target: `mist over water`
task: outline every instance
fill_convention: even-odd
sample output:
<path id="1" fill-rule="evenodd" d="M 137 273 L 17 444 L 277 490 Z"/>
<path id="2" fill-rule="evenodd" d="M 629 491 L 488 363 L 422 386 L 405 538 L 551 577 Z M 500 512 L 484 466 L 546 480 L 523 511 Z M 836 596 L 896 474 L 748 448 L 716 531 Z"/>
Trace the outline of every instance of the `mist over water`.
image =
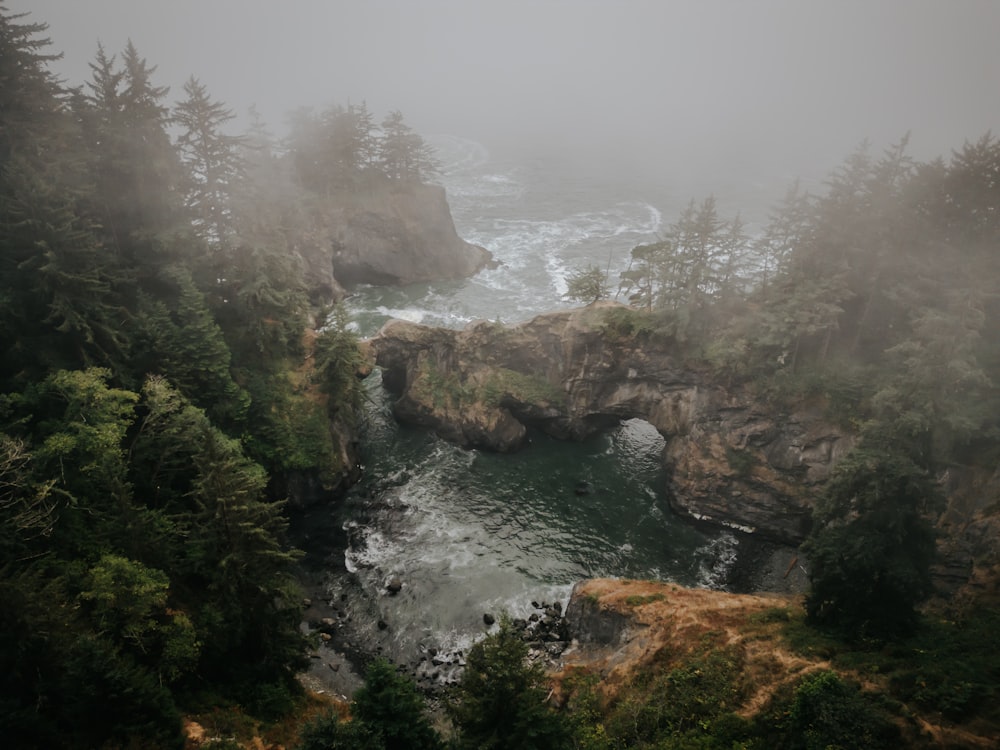
<path id="1" fill-rule="evenodd" d="M 361 287 L 347 302 L 361 335 L 372 335 L 387 319 L 396 318 L 444 327 L 462 327 L 477 318 L 517 323 L 543 312 L 577 304 L 565 298 L 568 274 L 592 264 L 607 271 L 614 292 L 620 273 L 628 267 L 630 252 L 636 245 L 656 241 L 692 197 L 699 201 L 707 195 L 688 193 L 688 185 L 672 182 L 669 175 L 657 180 L 622 176 L 612 171 L 596 170 L 555 156 L 521 159 L 494 155 L 483 143 L 454 136 L 428 137 L 443 165 L 442 179 L 457 230 L 462 238 L 490 249 L 500 267 L 484 270 L 470 280 L 424 283 L 401 288 Z M 778 177 L 769 182 L 732 181 L 718 186 L 720 214 L 727 217 L 741 211 L 751 232 L 762 222 L 787 185 Z"/>
<path id="2" fill-rule="evenodd" d="M 590 577 L 609 576 L 660 579 L 693 586 L 723 586 L 736 560 L 740 540 L 731 533 L 695 528 L 674 516 L 668 507 L 661 458 L 665 440 L 649 425 L 636 419 L 582 443 L 562 442 L 537 434 L 525 449 L 511 455 L 463 450 L 419 429 L 398 426 L 391 416 L 390 400 L 376 374 L 368 383 L 369 402 L 365 440 L 365 480 L 351 491 L 338 519 L 347 531 L 346 571 L 331 582 L 331 598 L 360 585 L 367 601 L 351 614 L 364 642 L 403 662 L 430 648 L 463 650 L 483 628 L 483 613 L 528 616 L 532 601 L 565 601 L 574 582 Z M 630 185 L 545 160 L 514 161 L 494 158 L 484 145 L 463 138 L 441 137 L 434 140 L 445 169 L 443 178 L 459 235 L 492 251 L 501 265 L 467 280 L 392 288 L 362 287 L 347 301 L 351 315 L 362 335 L 372 335 L 390 317 L 457 329 L 478 318 L 514 322 L 573 303 L 564 298 L 568 271 L 592 263 L 609 269 L 613 282 L 627 265 L 630 248 L 656 239 L 683 203 L 671 185 Z M 396 577 L 404 586 L 397 595 L 388 595 L 385 584 Z"/>

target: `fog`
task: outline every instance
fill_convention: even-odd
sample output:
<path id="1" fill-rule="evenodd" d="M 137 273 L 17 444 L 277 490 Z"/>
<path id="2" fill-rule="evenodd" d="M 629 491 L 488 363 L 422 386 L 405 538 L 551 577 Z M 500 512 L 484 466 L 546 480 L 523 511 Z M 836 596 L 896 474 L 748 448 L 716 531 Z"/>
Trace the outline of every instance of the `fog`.
<path id="1" fill-rule="evenodd" d="M 254 104 L 274 131 L 281 132 L 288 112 L 300 106 L 366 101 L 377 118 L 397 108 L 420 133 L 468 136 L 495 148 L 560 156 L 621 173 L 687 175 L 702 182 L 719 173 L 808 175 L 825 173 L 865 138 L 880 150 L 911 130 L 911 150 L 919 159 L 944 154 L 1000 123 L 1000 44 L 1000 3 L 990 0 L 830 0 L 732 0 L 542 0 L 199 0 L 7 0 L 9 11 L 31 11 L 33 20 L 47 22 L 54 49 L 66 53 L 53 67 L 69 85 L 85 82 L 99 39 L 110 53 L 120 52 L 130 37 L 142 55 L 158 67 L 156 83 L 171 86 L 171 102 L 192 73 L 240 115 Z"/>

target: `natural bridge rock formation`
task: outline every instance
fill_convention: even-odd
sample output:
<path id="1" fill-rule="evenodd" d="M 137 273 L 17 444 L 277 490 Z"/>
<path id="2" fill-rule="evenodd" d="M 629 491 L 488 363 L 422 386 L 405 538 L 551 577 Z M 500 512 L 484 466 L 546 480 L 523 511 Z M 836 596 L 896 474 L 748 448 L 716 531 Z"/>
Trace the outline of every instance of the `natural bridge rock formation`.
<path id="1" fill-rule="evenodd" d="M 853 437 L 825 421 L 817 406 L 780 414 L 739 390 L 731 391 L 713 380 L 712 374 L 684 362 L 669 343 L 633 329 L 628 309 L 608 302 L 579 309 L 546 314 L 513 328 L 483 321 L 460 331 L 426 327 L 402 321 L 390 321 L 371 342 L 386 388 L 399 396 L 394 406 L 398 420 L 429 426 L 443 437 L 466 446 L 505 451 L 521 446 L 530 427 L 559 438 L 580 439 L 633 417 L 652 424 L 667 440 L 663 458 L 670 471 L 668 491 L 674 508 L 690 517 L 751 532 L 785 543 L 799 543 L 808 529 L 812 496 L 835 462 L 853 445 Z"/>

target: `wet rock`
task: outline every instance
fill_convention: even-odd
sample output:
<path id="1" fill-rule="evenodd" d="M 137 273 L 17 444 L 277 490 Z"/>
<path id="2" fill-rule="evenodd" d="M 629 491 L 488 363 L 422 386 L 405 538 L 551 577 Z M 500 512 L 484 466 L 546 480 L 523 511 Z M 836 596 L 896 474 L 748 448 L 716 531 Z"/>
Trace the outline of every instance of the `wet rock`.
<path id="1" fill-rule="evenodd" d="M 393 577 L 387 582 L 386 586 L 386 590 L 389 595 L 393 596 L 397 594 L 401 591 L 403 585 L 401 581 L 398 577 Z"/>
<path id="2" fill-rule="evenodd" d="M 607 645 L 619 643 L 627 636 L 629 619 L 620 613 L 602 609 L 597 599 L 576 594 L 580 584 L 576 584 L 565 614 L 569 622 L 567 629 L 570 636 L 583 644 L 591 644 Z"/>
<path id="3" fill-rule="evenodd" d="M 377 626 L 379 630 L 386 630 L 388 627 L 388 625 L 384 620 L 380 619 L 377 622 Z"/>
<path id="4" fill-rule="evenodd" d="M 492 626 L 496 622 L 495 618 L 492 614 L 488 613 L 483 613 L 483 621 L 486 626 Z"/>

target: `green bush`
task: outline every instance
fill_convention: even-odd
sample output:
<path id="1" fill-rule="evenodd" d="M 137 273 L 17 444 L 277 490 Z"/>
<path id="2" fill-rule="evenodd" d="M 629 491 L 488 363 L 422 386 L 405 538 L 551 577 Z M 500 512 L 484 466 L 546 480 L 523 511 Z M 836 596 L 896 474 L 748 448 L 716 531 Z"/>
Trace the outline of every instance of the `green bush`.
<path id="1" fill-rule="evenodd" d="M 401 675 L 392 664 L 383 659 L 376 659 L 366 671 L 365 685 L 356 692 L 351 708 L 353 719 L 352 724 L 360 724 L 370 735 L 379 737 L 380 746 L 388 750 L 433 750 L 441 746 L 441 741 L 425 716 L 423 699 L 411 680 Z"/>
<path id="2" fill-rule="evenodd" d="M 332 711 L 317 717 L 309 722 L 302 728 L 299 741 L 294 750 L 384 750 L 386 746 L 379 735 L 367 725 L 356 720 L 343 721 Z"/>
<path id="3" fill-rule="evenodd" d="M 651 314 L 627 307 L 613 307 L 604 311 L 601 329 L 605 336 L 613 340 L 623 340 L 654 335 L 658 332 L 658 327 L 654 318 Z"/>
<path id="4" fill-rule="evenodd" d="M 540 665 L 527 663 L 528 648 L 507 615 L 501 617 L 499 630 L 475 644 L 468 654 L 466 669 L 447 709 L 459 732 L 456 747 L 463 749 L 516 750 L 558 750 L 572 747 L 571 729 L 563 716 L 557 713 L 545 703 L 544 673 Z"/>
<path id="5" fill-rule="evenodd" d="M 607 717 L 607 732 L 625 747 L 653 745 L 657 747 L 715 747 L 716 734 L 729 736 L 743 732 L 745 728 L 733 713 L 746 696 L 742 677 L 743 657 L 738 651 L 706 645 L 705 650 L 674 664 L 668 669 L 650 670 L 640 675 L 634 684 L 620 694 Z"/>
<path id="6" fill-rule="evenodd" d="M 824 750 L 837 747 L 842 750 L 872 750 L 898 747 L 900 740 L 899 732 L 885 713 L 872 705 L 856 686 L 846 683 L 832 671 L 819 671 L 804 678 L 795 692 L 788 714 L 783 747 L 793 750 Z"/>

